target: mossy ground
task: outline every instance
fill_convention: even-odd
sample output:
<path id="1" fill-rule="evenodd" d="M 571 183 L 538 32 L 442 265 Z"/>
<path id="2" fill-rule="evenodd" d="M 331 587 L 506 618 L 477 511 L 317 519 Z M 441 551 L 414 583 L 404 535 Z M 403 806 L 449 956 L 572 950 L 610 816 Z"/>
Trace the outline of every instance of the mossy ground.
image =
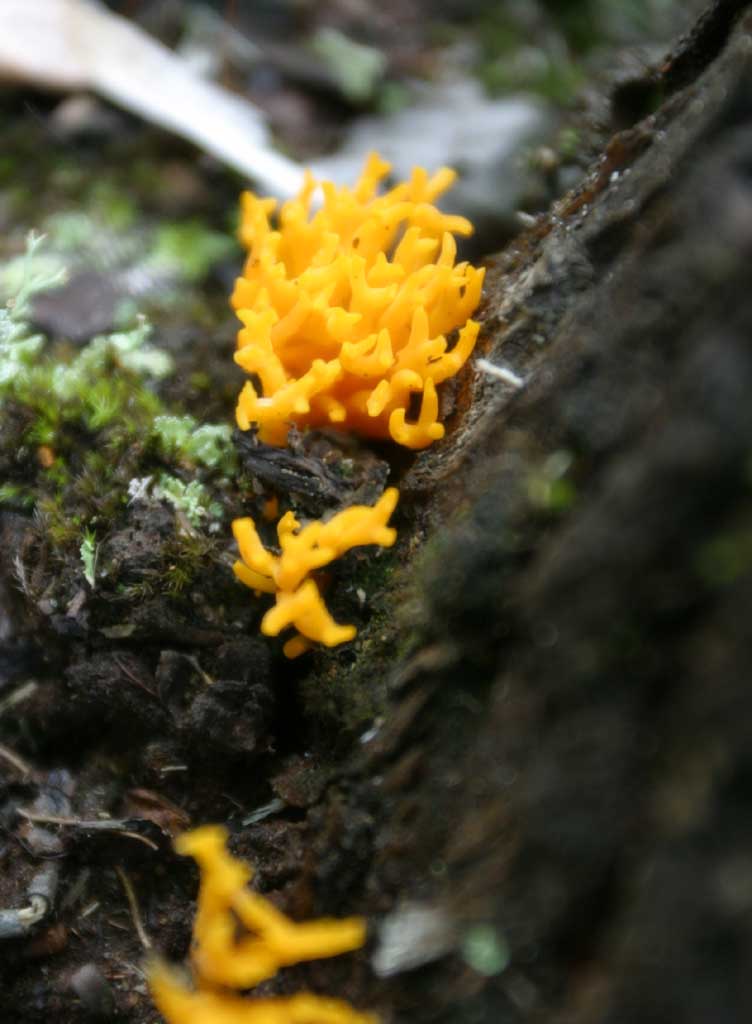
<path id="1" fill-rule="evenodd" d="M 134 847 L 112 835 L 95 851 L 86 832 L 73 828 L 60 851 L 99 866 L 71 907 L 75 917 L 90 904 L 114 904 L 116 917 L 129 920 L 114 866 L 123 864 L 146 899 L 160 908 L 150 925 L 161 948 L 176 957 L 184 954 L 189 897 L 168 920 L 167 908 L 189 878 L 171 858 L 163 814 L 167 806 L 180 809 L 180 822 L 220 821 L 236 825 L 284 794 L 270 830 L 261 811 L 255 860 L 267 885 L 292 880 L 300 868 L 298 796 L 312 766 L 299 760 L 313 752 L 324 781 L 386 704 L 387 650 L 396 629 L 391 617 L 396 551 L 371 560 L 365 551 L 352 553 L 326 582 L 336 616 L 359 625 L 359 639 L 347 652 L 317 652 L 294 664 L 281 657 L 281 641 L 259 637 L 259 621 L 270 600 L 253 596 L 232 575 L 231 519 L 244 514 L 260 519 L 269 496 L 309 517 L 330 511 L 356 493 L 369 502 L 381 493 L 389 468 L 381 458 L 349 441 L 323 440 L 289 453 L 303 490 L 286 492 L 255 471 L 233 432 L 234 404 L 243 377 L 232 361 L 236 323 L 227 299 L 242 256 L 232 234 L 240 182 L 216 169 L 197 172 L 187 151 L 125 121 L 103 150 L 85 141 L 56 145 L 23 176 L 19 172 L 40 142 L 33 132 L 50 111 L 31 112 L 20 98 L 6 105 L 8 155 L 0 166 L 0 292 L 7 309 L 0 388 L 0 520 L 4 544 L 2 602 L 10 624 L 8 656 L 0 661 L 0 699 L 11 701 L 0 725 L 1 742 L 34 765 L 33 789 L 48 794 L 60 769 L 76 782 L 75 815 L 122 814 L 169 859 L 147 881 Z M 104 962 L 91 945 L 94 932 L 82 922 L 67 937 L 40 1006 L 71 1022 L 87 1011 L 68 979 L 86 961 Z M 145 986 L 126 974 L 110 981 L 119 1011 L 135 1022 L 154 1018 Z M 37 1019 L 28 1000 L 34 969 L 7 980 L 4 998 L 18 1021 Z M 106 938 L 103 957 L 113 964 L 133 963 L 138 980 L 142 956 L 129 930 Z M 24 858 L 7 863 L 0 906 L 21 904 L 30 870 Z M 286 874 L 264 851 L 292 843 Z M 326 475 L 326 496 L 305 490 L 311 468 Z M 24 940 L 6 945 L 11 963 L 23 956 Z"/>

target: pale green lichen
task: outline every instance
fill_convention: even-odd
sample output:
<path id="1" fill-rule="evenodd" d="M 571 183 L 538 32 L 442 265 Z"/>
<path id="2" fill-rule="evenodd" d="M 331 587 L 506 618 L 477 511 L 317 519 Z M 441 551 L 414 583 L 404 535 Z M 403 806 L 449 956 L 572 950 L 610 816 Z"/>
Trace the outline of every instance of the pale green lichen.
<path id="1" fill-rule="evenodd" d="M 232 428 L 228 425 L 207 424 L 200 426 L 192 416 L 186 415 L 182 416 L 162 415 L 156 417 L 153 424 L 153 433 L 164 455 L 211 468 L 225 467 L 228 471 L 234 467 L 234 450 L 232 446 Z"/>
<path id="2" fill-rule="evenodd" d="M 576 485 L 568 475 L 573 467 L 574 459 L 571 453 L 561 449 L 549 455 L 529 475 L 527 482 L 528 499 L 535 508 L 550 512 L 564 512 L 574 504 L 577 498 Z"/>
<path id="3" fill-rule="evenodd" d="M 222 515 L 222 506 L 212 501 L 207 490 L 200 482 L 195 480 L 185 483 L 178 478 L 162 472 L 152 490 L 152 496 L 158 500 L 166 500 L 178 510 L 184 514 L 189 523 L 193 526 L 198 526 L 205 518 L 216 519 Z"/>
<path id="4" fill-rule="evenodd" d="M 84 532 L 82 542 L 80 546 L 80 555 L 83 566 L 83 573 L 86 580 L 93 589 L 95 585 L 98 550 L 95 531 L 87 528 Z"/>
<path id="5" fill-rule="evenodd" d="M 8 305 L 0 311 L 0 402 L 10 415 L 3 419 L 3 444 L 10 468 L 9 478 L 0 485 L 0 503 L 22 509 L 35 508 L 47 539 L 59 551 L 64 548 L 91 589 L 101 588 L 107 566 L 98 569 L 99 524 L 114 532 L 128 515 L 127 507 L 137 501 L 170 503 L 179 526 L 177 540 L 154 552 L 154 571 L 161 574 L 158 587 L 177 595 L 196 574 L 210 535 L 218 530 L 223 510 L 206 481 L 230 477 L 237 464 L 230 425 L 201 424 L 190 415 L 174 415 L 159 394 L 159 383 L 175 370 L 172 357 L 151 342 L 151 324 L 141 316 L 131 328 L 96 337 L 79 350 L 51 341 L 31 327 L 31 296 L 61 282 L 60 267 L 43 261 L 39 238 L 31 235 L 25 256 L 13 261 L 13 273 L 0 265 L 0 286 L 7 288 Z M 202 480 L 190 478 L 196 471 L 203 474 Z"/>
<path id="6" fill-rule="evenodd" d="M 311 41 L 311 49 L 327 66 L 330 72 L 337 82 L 345 96 L 353 102 L 366 102 L 373 96 L 388 66 L 388 59 L 384 53 L 377 48 L 357 42 L 336 29 L 326 27 L 319 30 Z"/>
<path id="7" fill-rule="evenodd" d="M 15 334 L 6 333 L 8 354 L 0 340 L 0 396 L 10 398 L 32 410 L 37 416 L 27 431 L 25 440 L 39 444 L 54 444 L 64 424 L 78 424 L 95 433 L 111 425 L 121 425 L 126 429 L 147 429 L 152 418 L 161 411 L 161 402 L 148 385 L 149 380 L 163 378 L 173 370 L 171 356 L 146 342 L 151 328 L 143 319 L 133 330 L 95 338 L 67 363 L 43 353 L 45 338 L 28 332 L 28 325 L 22 323 Z"/>
<path id="8" fill-rule="evenodd" d="M 23 256 L 6 264 L 0 273 L 0 292 L 6 296 L 6 306 L 0 309 L 0 389 L 15 379 L 33 364 L 45 341 L 42 335 L 34 332 L 29 323 L 31 300 L 36 293 L 53 288 L 64 282 L 64 272 L 58 264 L 47 262 L 39 251 L 44 237 L 32 233 L 28 235 L 26 252 Z"/>
<path id="9" fill-rule="evenodd" d="M 22 401 L 36 404 L 53 398 L 59 403 L 83 402 L 91 405 L 95 422 L 86 424 L 95 427 L 102 424 L 102 408 L 109 408 L 113 416 L 120 410 L 122 403 L 116 400 L 109 374 L 118 367 L 142 378 L 160 379 L 172 373 L 173 362 L 169 354 L 147 342 L 152 327 L 142 316 L 131 330 L 96 337 L 70 362 L 41 358 L 46 337 L 33 331 L 29 323 L 31 297 L 38 291 L 46 290 L 60 281 L 59 275 L 38 274 L 29 269 L 18 290 L 5 309 L 0 309 L 0 392 Z M 27 254 L 30 269 L 34 266 L 33 258 L 40 239 L 30 237 Z"/>
<path id="10" fill-rule="evenodd" d="M 63 210 L 49 216 L 44 223 L 45 233 L 49 238 L 52 245 L 61 252 L 78 254 L 85 248 L 91 244 L 91 240 L 101 228 L 90 215 L 80 210 Z M 50 259 L 57 258 L 51 255 Z"/>
<path id="11" fill-rule="evenodd" d="M 469 928 L 461 942 L 461 954 L 467 964 L 478 973 L 487 977 L 492 977 L 503 972 L 510 963 L 511 955 L 507 939 L 492 924 L 480 923 Z"/>
<path id="12" fill-rule="evenodd" d="M 82 367 L 92 371 L 102 370 L 109 360 L 137 375 L 160 380 L 174 371 L 174 362 L 169 354 L 147 342 L 152 330 L 150 323 L 142 315 L 132 330 L 113 333 L 93 339 L 82 352 L 77 361 Z"/>

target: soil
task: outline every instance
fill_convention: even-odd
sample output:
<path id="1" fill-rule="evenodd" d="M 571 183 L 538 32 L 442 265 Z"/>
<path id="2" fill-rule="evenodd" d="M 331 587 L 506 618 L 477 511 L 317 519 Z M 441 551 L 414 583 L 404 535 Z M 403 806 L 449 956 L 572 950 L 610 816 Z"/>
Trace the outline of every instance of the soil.
<path id="1" fill-rule="evenodd" d="M 192 823 L 221 822 L 232 831 L 231 849 L 254 864 L 256 886 L 296 918 L 361 913 L 369 919 L 369 945 L 355 955 L 285 970 L 268 991 L 310 989 L 343 997 L 395 1024 L 734 1022 L 752 1017 L 752 814 L 752 630 L 752 305 L 747 273 L 752 250 L 752 12 L 746 3 L 718 0 L 662 62 L 619 84 L 612 98 L 612 129 L 585 180 L 489 262 L 479 355 L 487 361 L 464 373 L 451 399 L 445 442 L 415 456 L 343 447 L 333 439 L 299 438 L 286 463 L 236 438 L 239 472 L 228 485 L 206 478 L 227 519 L 261 503 L 269 489 L 313 515 L 391 482 L 401 488 L 398 547 L 377 559 L 352 554 L 331 580 L 332 612 L 360 628 L 356 642 L 289 663 L 257 630 L 262 607 L 232 582 L 230 539 L 200 530 L 174 551 L 175 511 L 165 503 L 117 508 L 102 542 L 109 575 L 95 590 L 83 588 L 77 542 L 53 542 L 44 521 L 20 507 L 0 511 L 0 1007 L 13 1024 L 156 1023 L 143 968 L 150 951 L 180 961 L 187 953 L 196 889 L 196 870 L 173 853 L 170 838 Z M 159 332 L 187 379 L 202 366 L 230 361 L 233 327 L 229 312 L 202 341 L 191 304 L 173 310 Z M 218 211 L 237 183 L 214 168 L 204 178 L 177 143 L 171 156 L 198 187 L 191 200 Z M 197 419 L 231 417 L 234 380 L 219 367 L 208 394 L 181 398 Z M 39 893 L 47 911 L 35 927 L 6 937 L 3 910 L 22 907 Z M 160 461 L 146 444 L 123 457 L 122 480 Z M 159 577 L 190 556 L 191 569 L 178 593 L 161 588 Z M 217 306 L 233 261 L 229 256 L 208 281 Z M 120 150 L 135 152 L 144 140 L 132 125 Z M 1 429 L 10 439 L 23 412 L 11 408 Z"/>

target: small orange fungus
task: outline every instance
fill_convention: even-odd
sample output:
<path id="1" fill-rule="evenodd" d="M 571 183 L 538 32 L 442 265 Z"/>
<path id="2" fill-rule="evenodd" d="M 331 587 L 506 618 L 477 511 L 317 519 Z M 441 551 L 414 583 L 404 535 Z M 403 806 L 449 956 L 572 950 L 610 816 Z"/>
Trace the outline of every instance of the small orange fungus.
<path id="1" fill-rule="evenodd" d="M 469 318 L 480 300 L 484 271 L 464 262 L 456 263 L 455 235 L 469 235 L 473 227 L 465 218 L 444 213 L 432 204 L 453 183 L 456 173 L 444 167 L 430 177 L 423 168 L 415 168 L 410 179 L 384 192 L 378 191 L 391 166 L 373 153 L 353 189 L 322 182 L 323 203 L 315 212 L 312 207 L 318 185 L 310 173 L 299 195 L 281 206 L 277 230 L 270 223 L 277 202 L 244 193 L 240 237 L 249 252 L 242 277 L 237 280 L 232 301 L 242 324 L 235 361 L 256 380 L 247 382 L 238 398 L 237 421 L 241 430 L 257 424 L 261 441 L 284 446 L 290 425 L 335 428 L 420 449 L 443 437 L 436 386 L 459 371 L 474 348 L 480 325 Z M 421 396 L 417 416 L 410 417 L 412 395 Z M 459 328 L 453 346 L 446 336 Z"/>
<path id="2" fill-rule="evenodd" d="M 330 957 L 362 947 L 365 940 L 365 923 L 361 918 L 325 919 L 303 923 L 294 922 L 263 897 L 247 888 L 253 873 L 248 865 L 232 857 L 226 850 L 227 830 L 214 826 L 206 826 L 180 836 L 176 842 L 177 852 L 194 857 L 202 871 L 194 929 L 191 959 L 194 985 L 190 985 L 176 972 L 158 962 L 151 966 L 149 977 L 152 997 L 168 1024 L 375 1024 L 376 1017 L 359 1012 L 343 1001 L 306 993 L 285 997 L 243 998 L 235 990 L 249 989 L 274 976 L 281 967 L 307 960 Z"/>
<path id="3" fill-rule="evenodd" d="M 283 515 L 277 526 L 280 555 L 275 555 L 263 547 L 252 518 L 243 518 L 233 521 L 233 531 L 242 558 L 234 563 L 234 572 L 241 581 L 254 590 L 276 595 L 276 603 L 262 619 L 261 632 L 269 636 L 276 636 L 287 627 L 293 626 L 298 634 L 285 644 L 284 651 L 288 657 L 295 657 L 308 649 L 310 640 L 333 646 L 353 639 L 357 632 L 354 626 L 337 624 L 326 608 L 316 583 L 309 575 L 355 547 L 370 545 L 389 547 L 396 541 L 396 531 L 386 525 L 398 501 L 398 489 L 389 487 L 374 506 L 355 505 L 339 512 L 326 522 L 314 521 L 302 527 L 291 511 Z"/>

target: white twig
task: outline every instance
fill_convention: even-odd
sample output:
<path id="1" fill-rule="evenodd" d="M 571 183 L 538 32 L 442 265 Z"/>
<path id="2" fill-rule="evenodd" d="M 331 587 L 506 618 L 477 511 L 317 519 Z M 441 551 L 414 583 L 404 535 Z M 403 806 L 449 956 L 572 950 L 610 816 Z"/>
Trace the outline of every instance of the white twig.
<path id="1" fill-rule="evenodd" d="M 501 381 L 516 389 L 521 389 L 526 383 L 525 379 L 519 376 L 510 369 L 506 367 L 499 366 L 484 358 L 478 358 L 475 363 L 476 367 L 482 372 L 489 376 Z"/>
<path id="2" fill-rule="evenodd" d="M 33 770 L 31 766 L 12 750 L 3 744 L 0 744 L 0 759 L 4 760 L 14 767 L 19 773 L 26 776 L 31 775 Z"/>
<path id="3" fill-rule="evenodd" d="M 135 892 L 128 876 L 121 866 L 116 865 L 115 870 L 122 884 L 126 896 L 135 930 L 143 948 L 148 952 L 152 947 L 152 943 L 144 927 Z"/>
<path id="4" fill-rule="evenodd" d="M 284 199 L 295 194 L 303 183 L 303 167 L 274 149 L 262 110 L 215 83 L 200 78 L 184 60 L 128 20 L 89 0 L 0 0 L 0 77 L 66 91 L 92 90 L 123 108 L 187 139 L 254 180 L 263 191 Z"/>

